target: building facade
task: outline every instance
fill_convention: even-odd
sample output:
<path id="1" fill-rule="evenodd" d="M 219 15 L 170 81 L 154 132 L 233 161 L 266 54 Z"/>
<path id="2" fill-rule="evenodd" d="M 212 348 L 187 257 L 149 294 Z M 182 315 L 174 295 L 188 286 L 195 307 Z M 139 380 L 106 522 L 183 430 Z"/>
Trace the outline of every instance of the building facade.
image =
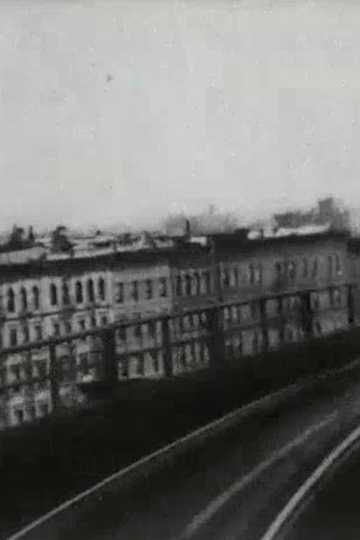
<path id="1" fill-rule="evenodd" d="M 171 372 L 176 375 L 208 367 L 210 359 L 208 336 L 209 320 L 201 309 L 221 305 L 221 324 L 225 339 L 225 356 L 230 358 L 252 355 L 264 350 L 264 338 L 269 349 L 306 339 L 305 328 L 314 336 L 322 336 L 348 327 L 347 283 L 360 280 L 360 252 L 344 233 L 330 231 L 303 235 L 250 239 L 245 230 L 237 233 L 213 235 L 197 240 L 181 240 L 163 248 L 147 247 L 132 251 L 98 253 L 94 251 L 80 257 L 70 255 L 56 255 L 19 263 L 8 260 L 0 263 L 0 334 L 2 347 L 14 347 L 54 337 L 69 336 L 69 340 L 57 346 L 57 355 L 62 368 L 60 395 L 63 405 L 74 406 L 83 398 L 77 384 L 95 381 L 101 376 L 102 346 L 98 339 L 91 336 L 70 340 L 72 334 L 102 327 L 118 321 L 134 321 L 132 325 L 116 333 L 117 375 L 118 379 L 161 378 L 167 374 L 166 362 L 171 364 Z M 52 409 L 50 382 L 42 380 L 50 369 L 48 349 L 38 347 L 27 353 L 10 354 L 2 359 L 0 375 L 0 425 L 15 425 L 47 415 Z M 171 342 L 171 359 L 165 359 L 162 347 L 165 332 L 159 315 L 172 315 L 167 339 Z M 309 291 L 310 304 L 304 326 L 304 299 L 302 294 Z"/>

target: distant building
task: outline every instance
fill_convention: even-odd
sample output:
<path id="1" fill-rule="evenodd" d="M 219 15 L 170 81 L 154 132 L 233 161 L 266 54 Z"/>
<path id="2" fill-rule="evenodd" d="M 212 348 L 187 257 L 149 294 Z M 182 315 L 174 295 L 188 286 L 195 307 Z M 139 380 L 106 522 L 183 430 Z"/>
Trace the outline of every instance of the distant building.
<path id="1" fill-rule="evenodd" d="M 278 228 L 296 228 L 308 225 L 329 225 L 333 230 L 348 231 L 350 227 L 350 215 L 348 211 L 342 208 L 340 203 L 333 198 L 329 197 L 318 201 L 317 207 L 313 208 L 306 212 L 294 211 L 276 214 L 274 216 L 277 229 Z"/>

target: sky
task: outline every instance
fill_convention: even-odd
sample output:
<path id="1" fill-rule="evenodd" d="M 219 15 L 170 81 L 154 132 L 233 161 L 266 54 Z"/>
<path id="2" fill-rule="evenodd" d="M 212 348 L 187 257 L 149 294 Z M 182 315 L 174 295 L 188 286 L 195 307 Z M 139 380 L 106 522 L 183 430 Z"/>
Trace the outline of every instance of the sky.
<path id="1" fill-rule="evenodd" d="M 243 219 L 253 219 L 280 209 L 311 206 L 318 197 L 334 194 L 353 207 L 360 207 L 360 32 L 360 5 L 359 1 L 251 0 L 115 0 L 0 0 L 0 230 L 15 224 L 49 228 L 61 223 L 76 227 L 109 226 L 114 224 L 149 225 L 172 212 L 198 212 L 210 204 L 236 213 Z"/>

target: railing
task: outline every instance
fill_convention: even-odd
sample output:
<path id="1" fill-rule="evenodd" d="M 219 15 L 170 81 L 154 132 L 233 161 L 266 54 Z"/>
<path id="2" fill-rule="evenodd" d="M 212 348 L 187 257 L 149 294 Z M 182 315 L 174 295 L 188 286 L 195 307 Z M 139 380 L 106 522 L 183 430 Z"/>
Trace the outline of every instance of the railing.
<path id="1" fill-rule="evenodd" d="M 100 383 L 111 387 L 130 378 L 153 378 L 170 377 L 194 370 L 222 367 L 230 361 L 280 348 L 286 342 L 297 342 L 352 325 L 354 320 L 353 284 L 345 283 L 336 286 L 342 292 L 341 301 L 334 304 L 331 287 L 302 290 L 264 296 L 246 301 L 225 303 L 136 320 L 118 322 L 76 333 L 25 344 L 0 350 L 0 403 L 2 427 L 23 422 L 76 403 L 82 395 L 76 389 Z M 314 298 L 321 297 L 328 298 L 327 305 L 314 305 Z M 327 328 L 321 328 L 325 323 L 329 323 Z"/>

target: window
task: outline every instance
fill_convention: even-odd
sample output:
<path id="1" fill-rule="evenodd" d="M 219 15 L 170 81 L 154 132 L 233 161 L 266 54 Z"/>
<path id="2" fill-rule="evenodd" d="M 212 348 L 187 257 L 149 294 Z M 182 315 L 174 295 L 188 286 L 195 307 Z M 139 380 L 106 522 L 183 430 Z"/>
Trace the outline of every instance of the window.
<path id="1" fill-rule="evenodd" d="M 335 270 L 337 275 L 341 275 L 342 273 L 341 262 L 339 254 L 335 254 Z"/>
<path id="2" fill-rule="evenodd" d="M 115 298 L 115 302 L 118 303 L 123 303 L 124 301 L 124 284 L 121 282 L 117 282 L 116 285 Z"/>
<path id="3" fill-rule="evenodd" d="M 47 377 L 47 365 L 45 360 L 40 360 L 36 362 L 36 366 L 38 374 L 39 379 L 43 379 Z"/>
<path id="4" fill-rule="evenodd" d="M 192 283 L 191 276 L 188 274 L 186 274 L 185 277 L 185 293 L 187 296 L 191 296 L 192 292 Z"/>
<path id="5" fill-rule="evenodd" d="M 104 327 L 105 326 L 108 324 L 108 319 L 106 315 L 105 315 L 101 317 L 101 323 Z"/>
<path id="6" fill-rule="evenodd" d="M 29 330 L 28 326 L 24 326 L 23 329 L 23 342 L 26 343 L 29 341 Z"/>
<path id="7" fill-rule="evenodd" d="M 138 283 L 137 281 L 133 281 L 131 285 L 131 296 L 134 301 L 138 301 L 139 297 L 138 287 Z"/>
<path id="8" fill-rule="evenodd" d="M 159 363 L 159 359 L 157 358 L 156 353 L 150 353 L 151 355 L 153 366 L 153 368 L 154 372 L 158 373 L 160 369 Z"/>
<path id="9" fill-rule="evenodd" d="M 55 337 L 59 337 L 60 335 L 60 324 L 57 322 L 53 322 L 53 334 Z"/>
<path id="10" fill-rule="evenodd" d="M 335 289 L 331 288 L 329 290 L 329 305 L 332 306 L 334 305 L 334 290 Z"/>
<path id="11" fill-rule="evenodd" d="M 35 285 L 32 289 L 32 293 L 33 305 L 35 310 L 38 310 L 40 306 L 40 299 L 39 288 L 36 286 Z"/>
<path id="12" fill-rule="evenodd" d="M 186 368 L 187 366 L 186 356 L 184 348 L 182 347 L 180 350 L 180 364 L 182 368 Z"/>
<path id="13" fill-rule="evenodd" d="M 313 278 L 317 277 L 318 273 L 318 268 L 319 262 L 318 264 L 318 259 L 319 258 L 315 257 L 313 263 L 312 272 L 312 276 Z"/>
<path id="14" fill-rule="evenodd" d="M 154 321 L 150 321 L 148 324 L 148 332 L 151 337 L 154 337 L 156 333 L 156 323 Z"/>
<path id="15" fill-rule="evenodd" d="M 276 278 L 279 279 L 282 277 L 282 266 L 281 262 L 277 261 L 275 264 L 275 266 Z"/>
<path id="16" fill-rule="evenodd" d="M 320 299 L 318 294 L 316 293 L 315 292 L 312 296 L 313 302 L 313 308 L 317 310 L 318 309 L 320 308 Z"/>
<path id="17" fill-rule="evenodd" d="M 141 325 L 135 325 L 134 328 L 134 335 L 136 338 L 140 338 L 141 336 Z"/>
<path id="18" fill-rule="evenodd" d="M 24 411 L 21 409 L 15 409 L 14 412 L 15 417 L 17 425 L 18 424 L 20 424 L 24 422 Z"/>
<path id="19" fill-rule="evenodd" d="M 210 294 L 211 292 L 211 280 L 210 273 L 211 272 L 207 271 L 205 273 L 204 271 L 203 278 L 204 276 L 205 290 L 206 294 Z"/>
<path id="20" fill-rule="evenodd" d="M 4 385 L 6 384 L 7 376 L 7 371 L 6 367 L 3 366 L 0 370 L 0 385 Z"/>
<path id="21" fill-rule="evenodd" d="M 146 299 L 152 299 L 153 295 L 153 291 L 152 280 L 148 279 L 145 282 L 145 293 Z"/>
<path id="22" fill-rule="evenodd" d="M 49 412 L 49 407 L 47 403 L 40 403 L 39 406 L 39 410 L 40 416 L 46 416 Z"/>
<path id="23" fill-rule="evenodd" d="M 230 282 L 229 273 L 227 269 L 223 269 L 222 274 L 222 281 L 223 287 L 228 288 L 230 284 Z"/>
<path id="24" fill-rule="evenodd" d="M 201 284 L 200 275 L 196 272 L 194 275 L 195 293 L 198 297 L 201 293 Z"/>
<path id="25" fill-rule="evenodd" d="M 52 306 L 53 306 L 57 305 L 58 301 L 57 294 L 57 289 L 55 284 L 51 284 L 50 287 L 50 302 Z"/>
<path id="26" fill-rule="evenodd" d="M 69 305 L 70 303 L 70 299 L 69 288 L 67 283 L 63 283 L 62 288 L 62 299 L 63 305 Z"/>
<path id="27" fill-rule="evenodd" d="M 337 305 L 341 305 L 342 301 L 342 295 L 340 290 L 339 289 L 335 289 L 334 292 L 334 303 Z"/>
<path id="28" fill-rule="evenodd" d="M 258 315 L 258 307 L 256 302 L 251 302 L 250 305 L 251 318 L 256 319 Z"/>
<path id="29" fill-rule="evenodd" d="M 94 291 L 94 286 L 93 281 L 91 278 L 87 280 L 87 296 L 88 302 L 94 302 L 95 298 Z"/>
<path id="30" fill-rule="evenodd" d="M 83 318 L 82 320 L 79 320 L 79 327 L 80 331 L 85 331 L 86 329 L 86 322 Z"/>
<path id="31" fill-rule="evenodd" d="M 118 330 L 118 336 L 121 341 L 125 341 L 126 339 L 126 328 L 124 327 L 120 327 Z"/>
<path id="32" fill-rule="evenodd" d="M 262 265 L 260 264 L 258 264 L 255 270 L 255 281 L 257 284 L 261 284 L 262 282 Z"/>
<path id="33" fill-rule="evenodd" d="M 254 284 L 255 280 L 255 275 L 254 268 L 253 264 L 250 264 L 248 268 L 248 274 L 249 282 L 250 284 Z"/>
<path id="34" fill-rule="evenodd" d="M 79 281 L 77 281 L 75 285 L 76 298 L 76 302 L 78 303 L 82 303 L 83 301 L 83 292 L 82 283 Z"/>
<path id="35" fill-rule="evenodd" d="M 167 279 L 165 278 L 160 278 L 160 280 L 159 293 L 160 297 L 166 297 L 167 295 Z"/>
<path id="36" fill-rule="evenodd" d="M 238 271 L 237 267 L 234 267 L 233 270 L 233 282 L 235 287 L 238 288 L 239 284 L 239 278 Z"/>
<path id="37" fill-rule="evenodd" d="M 17 329 L 15 328 L 11 328 L 10 331 L 10 346 L 17 346 L 18 342 Z"/>
<path id="38" fill-rule="evenodd" d="M 180 317 L 178 321 L 180 335 L 181 334 L 185 333 L 184 332 L 184 318 L 182 317 Z"/>
<path id="39" fill-rule="evenodd" d="M 29 416 L 31 420 L 35 419 L 36 417 L 36 410 L 35 405 L 34 407 L 33 405 L 29 407 Z"/>
<path id="40" fill-rule="evenodd" d="M 240 355 L 242 355 L 243 351 L 243 349 L 242 340 L 241 335 L 237 344 L 237 350 Z"/>
<path id="41" fill-rule="evenodd" d="M 10 369 L 13 376 L 13 379 L 18 382 L 21 378 L 21 373 L 20 364 L 13 364 Z"/>
<path id="42" fill-rule="evenodd" d="M 28 306 L 27 297 L 27 293 L 25 288 L 23 286 L 20 291 L 20 292 L 21 310 L 26 311 Z"/>
<path id="43" fill-rule="evenodd" d="M 137 375 L 141 375 L 140 376 L 144 375 L 144 358 L 141 356 L 137 358 L 136 367 L 136 371 Z"/>
<path id="44" fill-rule="evenodd" d="M 15 296 L 12 288 L 10 288 L 7 293 L 7 308 L 8 312 L 14 312 L 15 310 Z"/>
<path id="45" fill-rule="evenodd" d="M 328 273 L 329 277 L 332 277 L 333 275 L 333 257 L 330 255 L 328 255 Z"/>
<path id="46" fill-rule="evenodd" d="M 305 258 L 304 258 L 302 263 L 302 267 L 303 273 L 302 271 L 303 278 L 307 278 L 308 276 L 308 260 Z"/>
<path id="47" fill-rule="evenodd" d="M 227 340 L 225 344 L 225 351 L 226 357 L 231 358 L 235 355 L 234 354 L 233 344 L 231 340 Z"/>
<path id="48" fill-rule="evenodd" d="M 258 335 L 256 331 L 255 331 L 253 335 L 252 342 L 252 348 L 254 353 L 256 353 L 258 352 L 259 342 Z"/>
<path id="49" fill-rule="evenodd" d="M 293 341 L 294 337 L 294 335 L 292 327 L 288 327 L 286 328 L 285 337 L 286 341 L 291 342 Z"/>
<path id="50" fill-rule="evenodd" d="M 82 374 L 83 375 L 88 374 L 89 370 L 89 366 L 88 355 L 87 353 L 81 353 L 79 356 L 80 369 Z"/>
<path id="51" fill-rule="evenodd" d="M 98 292 L 100 300 L 103 301 L 106 299 L 106 293 L 105 282 L 103 278 L 101 276 L 98 281 Z"/>
<path id="52" fill-rule="evenodd" d="M 185 330 L 190 330 L 192 327 L 192 315 L 190 314 L 184 316 L 184 327 L 187 329 Z"/>
<path id="53" fill-rule="evenodd" d="M 123 377 L 128 377 L 128 364 L 125 360 L 121 360 L 118 365 L 119 371 L 120 376 Z"/>
<path id="54" fill-rule="evenodd" d="M 42 339 L 42 327 L 40 325 L 36 325 L 35 328 L 35 337 L 37 341 L 43 340 Z"/>
<path id="55" fill-rule="evenodd" d="M 176 295 L 178 296 L 182 296 L 182 279 L 181 275 L 178 275 L 176 279 Z"/>
<path id="56" fill-rule="evenodd" d="M 316 333 L 319 335 L 323 334 L 322 333 L 322 325 L 320 321 L 316 321 L 315 323 Z"/>
<path id="57" fill-rule="evenodd" d="M 67 321 L 65 324 L 65 330 L 67 334 L 68 332 L 68 334 L 72 332 L 72 326 L 70 321 Z"/>
<path id="58" fill-rule="evenodd" d="M 93 316 L 91 316 L 91 325 L 92 327 L 96 327 L 97 321 L 96 322 L 96 318 L 93 314 Z"/>
<path id="59" fill-rule="evenodd" d="M 193 324 L 194 328 L 199 328 L 200 326 L 200 318 L 199 313 L 195 313 L 192 315 L 193 319 Z"/>
<path id="60" fill-rule="evenodd" d="M 293 281 L 295 280 L 296 276 L 296 264 L 292 261 L 291 260 L 288 264 L 288 275 L 290 280 Z"/>

